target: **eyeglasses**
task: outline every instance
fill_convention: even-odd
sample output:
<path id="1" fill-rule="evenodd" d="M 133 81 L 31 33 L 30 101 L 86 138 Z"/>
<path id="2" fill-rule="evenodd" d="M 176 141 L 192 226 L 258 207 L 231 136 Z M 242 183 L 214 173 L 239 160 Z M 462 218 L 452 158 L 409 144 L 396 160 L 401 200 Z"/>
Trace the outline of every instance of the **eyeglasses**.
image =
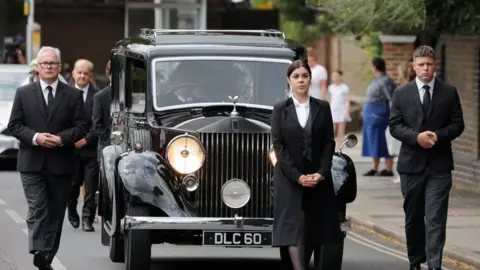
<path id="1" fill-rule="evenodd" d="M 41 68 L 54 67 L 56 67 L 61 63 L 57 62 L 40 62 L 42 63 L 37 63 L 39 64 Z"/>

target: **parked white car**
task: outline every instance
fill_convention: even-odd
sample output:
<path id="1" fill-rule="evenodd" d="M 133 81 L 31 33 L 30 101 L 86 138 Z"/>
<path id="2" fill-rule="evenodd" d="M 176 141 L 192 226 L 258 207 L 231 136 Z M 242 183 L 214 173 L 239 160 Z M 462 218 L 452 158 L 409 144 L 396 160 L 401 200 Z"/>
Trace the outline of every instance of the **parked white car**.
<path id="1" fill-rule="evenodd" d="M 15 138 L 11 136 L 7 128 L 13 102 L 17 88 L 24 82 L 25 78 L 29 76 L 30 69 L 29 65 L 1 64 L 0 67 L 0 158 L 16 159 L 19 146 L 19 141 Z"/>

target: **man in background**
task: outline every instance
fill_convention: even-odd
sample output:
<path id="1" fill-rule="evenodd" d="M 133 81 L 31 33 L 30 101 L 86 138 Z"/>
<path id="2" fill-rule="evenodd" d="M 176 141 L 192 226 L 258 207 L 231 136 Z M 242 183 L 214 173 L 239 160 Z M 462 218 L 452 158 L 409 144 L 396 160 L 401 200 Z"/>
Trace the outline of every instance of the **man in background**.
<path id="1" fill-rule="evenodd" d="M 85 194 L 83 199 L 82 220 L 82 229 L 89 232 L 94 231 L 93 223 L 96 215 L 96 207 L 95 194 L 98 189 L 98 172 L 99 170 L 97 160 L 97 143 L 98 139 L 93 130 L 92 124 L 93 102 L 93 96 L 99 91 L 90 83 L 93 71 L 93 63 L 85 59 L 78 59 L 74 65 L 72 76 L 75 87 L 81 91 L 84 102 L 84 113 L 87 120 L 86 128 L 87 132 L 84 137 L 75 142 L 75 156 L 74 163 L 75 169 L 72 181 L 71 191 L 68 204 L 68 217 L 69 221 L 74 228 L 79 228 L 80 218 L 77 212 L 77 203 L 80 191 L 80 186 L 84 184 Z"/>

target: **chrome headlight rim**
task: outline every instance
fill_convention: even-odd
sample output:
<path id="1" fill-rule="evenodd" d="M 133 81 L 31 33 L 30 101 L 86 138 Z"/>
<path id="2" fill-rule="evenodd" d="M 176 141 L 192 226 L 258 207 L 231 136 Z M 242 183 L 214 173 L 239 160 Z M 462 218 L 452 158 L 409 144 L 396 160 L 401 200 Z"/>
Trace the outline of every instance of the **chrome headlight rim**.
<path id="1" fill-rule="evenodd" d="M 222 201 L 226 206 L 232 209 L 239 209 L 245 207 L 251 199 L 252 194 L 251 193 L 251 189 L 247 182 L 237 178 L 235 178 L 229 180 L 222 185 L 221 193 L 220 193 Z M 239 182 L 243 184 L 247 187 L 248 193 L 248 199 L 243 205 L 239 206 L 233 206 L 226 202 L 224 198 L 224 191 L 227 186 L 233 182 Z"/>
<path id="2" fill-rule="evenodd" d="M 198 138 L 190 134 L 186 133 L 184 134 L 178 135 L 171 139 L 168 143 L 165 149 L 165 156 L 166 160 L 170 167 L 171 167 L 178 173 L 182 175 L 188 175 L 192 174 L 196 172 L 203 167 L 204 164 L 206 159 L 206 153 L 204 145 L 201 142 Z M 169 149 L 174 142 L 183 138 L 189 138 L 194 140 L 198 145 L 203 153 L 199 168 L 194 171 L 185 173 L 181 172 L 180 172 L 171 164 L 168 152 L 169 152 Z"/>

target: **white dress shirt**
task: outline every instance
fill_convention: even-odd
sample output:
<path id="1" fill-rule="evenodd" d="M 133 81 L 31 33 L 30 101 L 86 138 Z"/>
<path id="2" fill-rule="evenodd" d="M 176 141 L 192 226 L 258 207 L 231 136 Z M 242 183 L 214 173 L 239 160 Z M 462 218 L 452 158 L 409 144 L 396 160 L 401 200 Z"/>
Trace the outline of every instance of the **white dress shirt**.
<path id="1" fill-rule="evenodd" d="M 58 79 L 51 84 L 49 84 L 43 81 L 44 80 L 39 80 L 43 96 L 48 107 L 48 94 L 49 92 L 47 88 L 49 86 L 53 87 L 52 88 L 52 93 L 54 98 L 55 96 L 58 84 Z M 38 132 L 33 136 L 32 143 L 34 145 L 38 145 L 36 141 L 36 139 L 39 133 Z"/>
<path id="2" fill-rule="evenodd" d="M 430 82 L 426 84 L 421 81 L 417 76 L 415 79 L 415 81 L 419 92 L 420 98 L 421 103 L 423 104 L 423 100 L 425 92 L 425 90 L 422 86 L 427 85 L 431 88 L 429 89 L 430 95 L 430 100 L 432 99 L 433 95 L 433 89 L 435 80 L 435 76 Z"/>
<path id="3" fill-rule="evenodd" d="M 84 87 L 82 88 L 75 84 L 75 87 L 78 89 L 83 91 L 83 99 L 85 103 L 87 97 L 89 86 L 89 84 L 88 84 Z"/>
<path id="4" fill-rule="evenodd" d="M 305 103 L 301 103 L 296 99 L 294 95 L 292 95 L 292 98 L 295 106 L 297 117 L 298 120 L 300 125 L 303 127 L 305 127 L 310 113 L 309 102 L 310 104 L 310 96 Z"/>
<path id="5" fill-rule="evenodd" d="M 45 101 L 47 104 L 48 106 L 48 95 L 49 91 L 47 89 L 48 86 L 50 86 L 52 87 L 52 91 L 53 97 L 55 97 L 56 91 L 58 84 L 58 78 L 57 80 L 52 83 L 53 84 L 48 84 L 45 82 L 41 80 L 40 79 L 40 84 Z"/>

